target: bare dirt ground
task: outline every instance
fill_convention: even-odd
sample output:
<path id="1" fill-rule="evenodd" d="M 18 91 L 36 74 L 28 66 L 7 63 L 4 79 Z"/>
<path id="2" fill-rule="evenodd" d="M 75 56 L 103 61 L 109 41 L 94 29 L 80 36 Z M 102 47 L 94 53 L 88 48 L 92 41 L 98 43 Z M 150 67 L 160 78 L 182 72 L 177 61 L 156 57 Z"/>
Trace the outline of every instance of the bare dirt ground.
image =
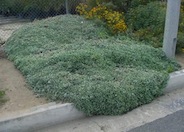
<path id="1" fill-rule="evenodd" d="M 4 105 L 0 106 L 0 116 L 2 116 L 10 112 L 13 112 L 30 108 L 36 106 L 41 105 L 47 103 L 47 101 L 43 98 L 37 98 L 37 96 L 33 94 L 33 93 L 28 87 L 24 78 L 18 70 L 14 67 L 13 63 L 8 60 L 3 57 L 5 57 L 3 52 L 2 51 L 4 43 L 11 35 L 13 32 L 22 26 L 27 23 L 27 21 L 23 21 L 12 17 L 8 18 L 4 18 L 0 16 L 0 90 L 4 90 L 6 94 L 7 101 Z"/>
<path id="2" fill-rule="evenodd" d="M 13 112 L 19 110 L 26 109 L 35 106 L 40 105 L 46 103 L 45 99 L 36 97 L 31 90 L 29 90 L 24 78 L 21 74 L 14 66 L 11 62 L 6 59 L 0 59 L 0 89 L 5 91 L 8 101 L 2 106 L 0 108 L 0 114 L 2 114 L 5 112 Z"/>

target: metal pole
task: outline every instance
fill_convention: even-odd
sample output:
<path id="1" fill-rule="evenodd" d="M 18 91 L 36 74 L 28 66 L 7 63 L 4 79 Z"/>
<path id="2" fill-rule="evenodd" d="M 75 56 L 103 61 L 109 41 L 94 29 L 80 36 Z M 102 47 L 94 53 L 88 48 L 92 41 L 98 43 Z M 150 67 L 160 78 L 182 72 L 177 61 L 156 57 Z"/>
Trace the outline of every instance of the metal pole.
<path id="1" fill-rule="evenodd" d="M 65 2 L 66 14 L 69 14 L 69 11 L 68 0 L 65 0 Z"/>
<path id="2" fill-rule="evenodd" d="M 166 17 L 165 28 L 164 37 L 163 46 L 163 50 L 166 54 L 166 56 L 170 58 L 174 58 L 175 57 L 175 53 L 177 40 L 177 36 L 179 23 L 180 9 L 181 4 L 181 0 L 167 0 L 167 10 Z"/>

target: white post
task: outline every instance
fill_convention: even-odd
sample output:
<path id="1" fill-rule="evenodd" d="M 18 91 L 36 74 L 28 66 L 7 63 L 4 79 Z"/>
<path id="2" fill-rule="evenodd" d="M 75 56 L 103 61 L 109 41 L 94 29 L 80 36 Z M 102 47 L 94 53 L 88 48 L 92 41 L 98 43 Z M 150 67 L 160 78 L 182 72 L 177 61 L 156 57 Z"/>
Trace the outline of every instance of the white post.
<path id="1" fill-rule="evenodd" d="M 165 29 L 164 36 L 163 47 L 163 51 L 166 53 L 167 57 L 172 58 L 176 57 L 175 56 L 175 53 L 177 40 L 177 36 L 179 23 L 180 9 L 181 4 L 181 0 L 167 0 L 167 11 L 166 16 Z"/>

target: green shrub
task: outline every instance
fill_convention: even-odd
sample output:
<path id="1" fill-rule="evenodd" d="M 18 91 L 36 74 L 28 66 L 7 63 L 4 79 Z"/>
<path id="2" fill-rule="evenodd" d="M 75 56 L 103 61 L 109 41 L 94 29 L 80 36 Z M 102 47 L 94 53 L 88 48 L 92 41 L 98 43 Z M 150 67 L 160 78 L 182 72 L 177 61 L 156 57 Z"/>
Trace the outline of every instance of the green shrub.
<path id="1" fill-rule="evenodd" d="M 1 5 L 0 6 L 0 14 L 2 14 L 6 16 L 15 15 L 13 16 L 20 15 L 24 17 L 28 14 L 30 15 L 34 15 L 31 17 L 37 17 L 35 18 L 45 17 L 45 14 L 49 14 L 49 12 L 53 13 L 54 15 L 59 14 L 64 14 L 66 13 L 65 6 L 65 0 L 0 0 Z M 73 14 L 75 14 L 75 9 L 77 5 L 82 1 L 80 0 L 68 0 L 68 4 L 69 12 Z M 46 17 L 48 17 L 47 15 Z"/>
<path id="2" fill-rule="evenodd" d="M 126 15 L 126 22 L 129 28 L 130 29 L 131 29 L 134 34 L 134 36 L 138 38 L 140 40 L 151 41 L 155 42 L 153 44 L 154 47 L 161 47 L 162 39 L 163 41 L 163 36 L 165 21 L 165 17 L 166 11 L 165 6 L 163 3 L 157 2 L 152 2 L 146 5 L 141 5 L 135 8 L 132 8 Z"/>
<path id="3" fill-rule="evenodd" d="M 126 17 L 128 25 L 134 31 L 136 31 L 140 29 L 144 29 L 149 27 L 153 32 L 154 34 L 156 31 L 159 33 L 163 30 L 165 19 L 165 13 L 166 11 L 164 7 L 163 9 L 163 4 L 162 4 L 159 2 L 153 2 L 146 5 L 141 5 L 135 8 L 133 8 L 127 13 Z M 157 30 L 161 28 L 161 31 L 158 31 Z"/>
<path id="4" fill-rule="evenodd" d="M 183 35 L 184 37 L 184 32 L 179 32 L 178 35 L 177 45 L 176 52 L 179 53 L 184 52 L 183 50 L 184 48 L 184 39 Z"/>
<path id="5" fill-rule="evenodd" d="M 183 51 L 184 47 L 184 36 L 183 38 L 184 34 L 184 29 L 183 31 L 184 27 L 184 0 L 181 7 L 180 17 L 179 30 L 178 34 L 177 47 L 176 52 L 180 53 L 183 52 L 184 52 L 184 49 Z"/>
<path id="6" fill-rule="evenodd" d="M 22 12 L 24 8 L 24 3 L 20 3 L 22 2 L 19 0 L 0 0 L 1 5 L 0 6 L 0 10 L 1 14 L 9 16 L 10 15 L 16 15 Z"/>
<path id="7" fill-rule="evenodd" d="M 28 6 L 32 6 L 35 5 L 39 7 L 41 9 L 45 11 L 46 10 L 48 10 L 53 7 L 53 8 L 58 9 L 59 9 L 62 4 L 63 4 L 64 0 L 51 0 L 53 1 L 49 0 L 1 0 L 1 3 L 4 8 L 11 8 L 13 10 L 17 10 L 17 9 L 21 10 L 18 8 L 22 7 L 21 8 L 23 12 L 24 7 Z"/>
<path id="8" fill-rule="evenodd" d="M 130 8 L 139 6 L 140 5 L 145 5 L 151 2 L 156 1 L 160 1 L 158 0 L 87 0 L 87 5 L 91 7 L 92 8 L 99 5 L 103 5 L 119 11 L 127 12 Z"/>
<path id="9" fill-rule="evenodd" d="M 16 67 L 23 73 L 34 92 L 46 97 L 51 100 L 69 102 L 73 102 L 78 109 L 83 111 L 88 115 L 115 115 L 124 113 L 143 104 L 149 103 L 156 97 L 162 94 L 163 89 L 166 85 L 169 76 L 168 73 L 180 69 L 179 65 L 173 60 L 167 58 L 161 49 L 156 49 L 152 47 L 141 44 L 126 37 L 111 37 L 105 28 L 97 25 L 92 21 L 87 21 L 83 18 L 79 16 L 59 16 L 52 18 L 36 22 L 23 27 L 15 32 L 7 42 L 5 46 L 5 50 L 11 60 L 14 61 Z"/>
<path id="10" fill-rule="evenodd" d="M 54 10 L 59 10 L 60 6 L 63 5 L 63 4 L 65 0 L 27 0 L 27 3 L 24 5 L 28 6 L 26 5 L 39 6 L 37 7 L 43 11 L 47 11 L 51 8 L 56 9 Z M 23 2 L 26 0 L 22 0 Z"/>
<path id="11" fill-rule="evenodd" d="M 131 4 L 130 4 L 132 9 L 133 8 L 140 6 L 138 5 L 147 5 L 149 3 L 157 1 L 161 1 L 159 0 L 131 0 Z"/>
<path id="12" fill-rule="evenodd" d="M 166 12 L 166 7 L 164 2 L 152 2 L 146 5 L 139 5 L 138 7 L 130 9 L 128 13 L 126 15 L 126 22 L 128 26 L 129 30 L 129 33 L 131 37 L 136 38 L 141 41 L 145 41 L 150 43 L 152 46 L 157 47 L 162 47 L 162 45 L 164 33 L 165 18 Z M 183 33 L 184 33 L 183 28 L 184 30 L 184 6 L 181 6 L 181 11 L 178 36 L 177 47 L 176 52 L 181 52 L 184 46 Z"/>

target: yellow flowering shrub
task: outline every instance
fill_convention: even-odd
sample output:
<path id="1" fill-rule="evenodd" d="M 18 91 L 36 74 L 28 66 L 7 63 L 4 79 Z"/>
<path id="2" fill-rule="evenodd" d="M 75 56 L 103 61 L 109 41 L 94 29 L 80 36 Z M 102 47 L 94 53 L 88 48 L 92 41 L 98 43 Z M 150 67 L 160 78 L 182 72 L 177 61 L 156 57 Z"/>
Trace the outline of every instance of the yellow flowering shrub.
<path id="1" fill-rule="evenodd" d="M 81 15 L 85 15 L 85 17 L 88 13 L 87 8 L 88 10 L 88 6 L 86 4 L 82 3 L 81 3 L 76 7 L 76 11 Z"/>
<path id="2" fill-rule="evenodd" d="M 114 33 L 116 33 L 125 32 L 127 29 L 127 27 L 124 20 L 124 14 L 117 11 L 112 11 L 114 10 L 109 9 L 105 6 L 101 5 L 99 5 L 90 9 L 89 10 L 88 5 L 82 3 L 80 4 L 78 5 L 80 6 L 77 6 L 76 10 L 79 14 L 84 16 L 87 19 L 99 19 L 106 23 L 107 27 Z"/>

